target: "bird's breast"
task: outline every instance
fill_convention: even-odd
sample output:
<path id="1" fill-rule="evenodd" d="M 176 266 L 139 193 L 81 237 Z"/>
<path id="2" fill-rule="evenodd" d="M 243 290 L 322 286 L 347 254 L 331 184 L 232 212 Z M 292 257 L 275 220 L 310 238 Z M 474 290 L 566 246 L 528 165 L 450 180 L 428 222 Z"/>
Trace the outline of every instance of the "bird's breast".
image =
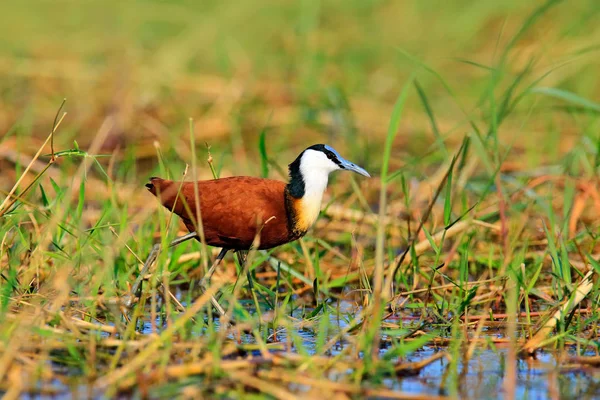
<path id="1" fill-rule="evenodd" d="M 290 196 L 288 202 L 290 210 L 289 211 L 291 215 L 287 216 L 290 220 L 290 227 L 292 232 L 299 237 L 304 235 L 311 227 L 319 216 L 321 204 L 321 196 L 305 196 L 301 198 L 294 198 Z"/>

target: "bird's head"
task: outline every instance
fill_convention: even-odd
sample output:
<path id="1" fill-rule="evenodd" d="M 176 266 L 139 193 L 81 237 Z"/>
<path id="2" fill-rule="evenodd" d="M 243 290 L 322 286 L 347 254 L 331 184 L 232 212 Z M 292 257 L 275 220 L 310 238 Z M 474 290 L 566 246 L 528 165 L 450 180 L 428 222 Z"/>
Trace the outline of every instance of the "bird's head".
<path id="1" fill-rule="evenodd" d="M 286 204 L 289 214 L 290 228 L 300 236 L 304 235 L 317 219 L 320 212 L 321 201 L 328 182 L 328 175 L 335 170 L 350 170 L 370 178 L 369 173 L 364 169 L 345 159 L 335 150 L 330 146 L 322 144 L 317 144 L 306 148 L 289 166 L 290 180 L 286 189 Z"/>
<path id="2" fill-rule="evenodd" d="M 300 154 L 289 166 L 292 189 L 296 189 L 296 193 L 291 193 L 296 197 L 302 197 L 304 191 L 314 187 L 319 190 L 323 190 L 327 183 L 329 174 L 334 171 L 339 170 L 346 170 L 353 171 L 370 178 L 369 173 L 364 169 L 345 159 L 334 149 L 328 145 L 320 144 L 316 144 L 309 147 Z"/>
<path id="3" fill-rule="evenodd" d="M 334 149 L 328 145 L 320 144 L 316 144 L 309 147 L 301 153 L 298 157 L 290 166 L 290 173 L 293 168 L 299 169 L 305 175 L 323 174 L 327 175 L 332 172 L 340 169 L 352 171 L 368 177 L 371 175 L 364 169 L 345 159 Z"/>

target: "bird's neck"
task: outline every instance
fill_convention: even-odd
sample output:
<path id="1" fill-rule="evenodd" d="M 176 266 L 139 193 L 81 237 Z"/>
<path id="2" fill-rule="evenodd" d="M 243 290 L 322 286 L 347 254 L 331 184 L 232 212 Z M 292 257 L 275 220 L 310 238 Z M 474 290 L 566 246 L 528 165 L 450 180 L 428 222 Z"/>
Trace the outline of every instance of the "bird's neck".
<path id="1" fill-rule="evenodd" d="M 328 174 L 318 173 L 310 173 L 310 171 L 304 171 L 298 170 L 290 170 L 290 180 L 286 188 L 286 210 L 288 214 L 289 224 L 290 231 L 295 235 L 300 236 L 304 235 L 313 224 L 319 216 L 322 198 L 328 182 Z"/>

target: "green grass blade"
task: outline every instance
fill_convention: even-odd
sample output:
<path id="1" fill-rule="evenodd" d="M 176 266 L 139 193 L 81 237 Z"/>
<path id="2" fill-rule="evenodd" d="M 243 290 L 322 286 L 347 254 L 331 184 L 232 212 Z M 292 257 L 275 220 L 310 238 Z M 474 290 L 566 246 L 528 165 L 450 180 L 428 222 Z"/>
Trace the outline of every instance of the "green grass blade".
<path id="1" fill-rule="evenodd" d="M 546 87 L 537 87 L 532 89 L 528 92 L 535 94 L 539 94 L 555 98 L 583 108 L 585 110 L 592 111 L 600 114 L 600 104 L 587 99 L 568 91 L 556 88 Z"/>
<path id="2" fill-rule="evenodd" d="M 267 155 L 266 144 L 266 132 L 267 128 L 265 126 L 260 133 L 259 140 L 259 150 L 261 165 L 261 176 L 264 178 L 268 177 L 269 171 L 269 160 Z"/>

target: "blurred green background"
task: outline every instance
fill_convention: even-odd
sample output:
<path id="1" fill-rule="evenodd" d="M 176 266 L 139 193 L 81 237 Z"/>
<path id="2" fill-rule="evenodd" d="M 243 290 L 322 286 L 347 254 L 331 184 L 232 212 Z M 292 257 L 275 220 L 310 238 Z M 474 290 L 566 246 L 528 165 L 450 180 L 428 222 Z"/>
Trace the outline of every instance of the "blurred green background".
<path id="1" fill-rule="evenodd" d="M 358 304 L 369 305 L 375 249 L 386 252 L 376 267 L 399 264 L 396 289 L 409 289 L 397 306 L 424 316 L 418 327 L 399 319 L 384 323 L 391 340 L 380 353 L 388 368 L 373 373 L 357 356 L 371 353 L 374 340 L 362 326 L 349 342 L 351 375 L 337 384 L 370 389 L 402 373 L 391 365 L 430 340 L 424 335 L 405 343 L 406 328 L 419 335 L 431 321 L 443 321 L 433 334 L 457 338 L 449 348 L 452 358 L 438 393 L 452 393 L 463 378 L 470 380 L 462 354 L 472 321 L 459 319 L 471 310 L 493 319 L 492 310 L 508 314 L 527 309 L 526 324 L 519 320 L 519 334 L 533 333 L 529 310 L 551 310 L 573 291 L 578 268 L 598 258 L 600 135 L 600 0 L 426 0 L 176 1 L 18 0 L 3 3 L 0 12 L 0 204 L 13 186 L 16 194 L 0 208 L 0 252 L 4 360 L 9 360 L 0 372 L 0 390 L 13 383 L 20 394 L 26 373 L 32 376 L 48 369 L 86 383 L 124 371 L 147 392 L 154 378 L 142 370 L 164 372 L 176 340 L 166 331 L 164 351 L 138 340 L 141 347 L 95 350 L 100 337 L 81 334 L 72 321 L 102 323 L 109 332 L 134 332 L 140 314 L 155 330 L 154 293 L 150 313 L 144 296 L 131 323 L 123 324 L 118 297 L 128 292 L 142 260 L 155 243 L 177 233 L 173 221 L 143 187 L 150 175 L 165 176 L 165 164 L 174 176 L 193 162 L 189 118 L 193 119 L 198 177 L 210 178 L 205 143 L 209 143 L 219 175 L 264 175 L 285 180 L 286 165 L 312 143 L 329 143 L 345 157 L 366 168 L 375 179 L 339 174 L 347 185 L 330 185 L 323 207 L 329 212 L 305 239 L 278 250 L 275 255 L 288 265 L 289 290 L 283 310 L 293 292 L 311 294 L 322 307 L 337 288 L 349 287 Z M 161 254 L 158 264 L 166 288 L 184 283 L 207 253 L 195 251 L 190 259 L 190 243 Z M 204 318 L 187 324 L 181 337 L 195 347 L 181 347 L 182 360 L 172 354 L 179 368 L 206 345 L 206 365 L 218 367 L 222 342 L 213 342 L 215 325 L 208 321 L 208 336 L 196 334 Z M 595 343 L 597 306 L 590 303 L 590 313 L 562 324 L 556 339 L 575 342 L 578 350 Z M 378 179 L 388 127 L 394 104 L 408 81 L 408 95 L 391 153 L 389 183 Z M 238 374 L 209 375 L 191 383 L 209 394 L 220 393 L 222 376 L 226 390 L 246 390 Z M 67 114 L 54 138 L 57 152 L 79 147 L 48 165 L 50 146 L 42 147 L 64 97 Z M 303 324 L 317 314 L 332 315 L 327 307 L 302 315 L 302 325 L 315 330 L 315 349 L 330 348 L 327 316 L 311 328 Z M 319 378 L 339 376 L 330 367 L 342 359 L 335 355 L 331 362 L 302 361 L 301 369 Z M 566 379 L 560 390 L 582 390 L 563 369 L 548 373 L 548 387 L 555 391 L 554 379 Z M 276 284 L 270 266 L 256 284 L 279 294 L 279 263 Z M 535 388 L 549 370 L 518 369 L 519 379 L 536 379 Z M 500 356 L 497 365 L 502 374 L 523 364 Z M 480 325 L 475 336 L 489 335 L 491 347 L 498 331 Z M 449 162 L 461 144 L 469 142 L 456 166 Z M 375 313 L 364 320 L 379 332 L 381 322 Z M 435 234 L 441 238 L 437 244 L 414 249 Z M 49 309 L 28 322 L 32 306 Z M 410 262 L 393 261 L 407 248 Z M 276 382 L 276 375 L 266 375 L 264 389 Z M 64 352 L 50 352 L 53 343 L 65 344 Z M 161 322 L 172 320 L 167 301 Z M 509 324 L 506 338 L 515 339 L 515 325 Z M 296 373 L 298 363 L 277 365 Z M 237 266 L 226 262 L 233 283 Z M 39 149 L 43 154 L 36 164 L 30 161 Z M 186 307 L 196 295 L 191 290 L 186 295 Z M 415 375 L 432 389 L 438 385 Z M 19 369 L 7 369 L 14 357 Z M 161 393 L 178 391 L 176 384 Z M 343 317 L 354 319 L 354 309 Z"/>
<path id="2" fill-rule="evenodd" d="M 554 1 L 372 1 L 368 0 L 326 1 L 121 1 L 27 1 L 4 4 L 0 19 L 0 133 L 16 138 L 17 152 L 33 153 L 40 143 L 28 139 L 46 137 L 60 102 L 66 97 L 68 114 L 56 139 L 59 148 L 70 148 L 74 139 L 85 149 L 105 121 L 111 130 L 101 152 L 119 151 L 137 160 L 156 159 L 155 140 L 168 153 L 189 162 L 188 118 L 194 118 L 197 143 L 209 142 L 231 173 L 258 174 L 258 135 L 265 129 L 268 155 L 285 165 L 298 151 L 316 142 L 327 142 L 360 163 L 376 169 L 394 100 L 410 75 L 415 74 L 420 89 L 411 91 L 394 151 L 392 169 L 408 163 L 438 161 L 449 156 L 445 146 L 454 146 L 477 125 L 484 135 L 495 129 L 500 142 L 516 148 L 517 161 L 528 167 L 555 160 L 558 155 L 580 143 L 583 134 L 596 140 L 598 111 L 593 108 L 600 92 L 598 49 L 600 45 L 599 2 L 592 0 Z M 505 119 L 492 121 L 494 110 L 500 108 L 505 94 L 516 83 L 515 97 L 531 87 L 557 88 L 575 97 L 568 98 L 527 91 Z"/>

